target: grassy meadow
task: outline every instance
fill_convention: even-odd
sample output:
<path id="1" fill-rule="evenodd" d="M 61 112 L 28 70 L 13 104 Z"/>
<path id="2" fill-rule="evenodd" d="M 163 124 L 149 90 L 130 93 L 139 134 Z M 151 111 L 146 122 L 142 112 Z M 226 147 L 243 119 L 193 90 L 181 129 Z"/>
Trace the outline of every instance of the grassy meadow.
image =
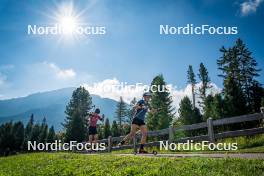
<path id="1" fill-rule="evenodd" d="M 111 154 L 88 155 L 71 153 L 32 153 L 28 154 L 22 154 L 6 157 L 0 157 L 0 175 L 5 176 L 16 175 L 20 176 L 47 175 L 61 175 L 65 176 L 76 175 L 88 175 L 99 176 L 112 175 L 116 176 L 133 175 L 143 175 L 172 176 L 195 175 L 199 176 L 210 175 L 218 176 L 222 175 L 243 176 L 243 175 L 248 176 L 256 175 L 260 176 L 264 175 L 264 161 L 255 159 L 237 159 L 225 158 L 221 159 L 217 158 L 166 158 L 134 156 L 118 156 Z"/>

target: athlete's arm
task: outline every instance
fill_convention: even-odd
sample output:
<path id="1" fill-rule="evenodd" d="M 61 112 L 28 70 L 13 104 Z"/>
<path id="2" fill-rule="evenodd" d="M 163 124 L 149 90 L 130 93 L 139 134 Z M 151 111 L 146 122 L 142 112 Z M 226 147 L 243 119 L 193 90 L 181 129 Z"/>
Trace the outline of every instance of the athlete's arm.
<path id="1" fill-rule="evenodd" d="M 101 116 L 99 116 L 99 120 L 104 121 L 104 115 L 103 113 L 101 118 Z"/>
<path id="2" fill-rule="evenodd" d="M 133 108 L 137 110 L 138 109 L 143 109 L 144 107 L 144 105 L 138 102 Z"/>

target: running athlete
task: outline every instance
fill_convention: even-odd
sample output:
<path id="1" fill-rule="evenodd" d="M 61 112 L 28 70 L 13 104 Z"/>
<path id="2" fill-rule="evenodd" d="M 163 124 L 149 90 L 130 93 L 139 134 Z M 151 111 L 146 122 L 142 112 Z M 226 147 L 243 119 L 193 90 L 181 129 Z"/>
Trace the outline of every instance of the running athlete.
<path id="1" fill-rule="evenodd" d="M 90 114 L 89 117 L 89 142 L 92 143 L 96 143 L 97 141 L 98 136 L 97 133 L 97 121 L 99 120 L 103 121 L 104 119 L 104 117 L 102 117 L 98 114 L 100 114 L 100 110 L 101 109 L 97 108 L 94 113 Z"/>
<path id="2" fill-rule="evenodd" d="M 151 93 L 147 92 L 143 94 L 143 99 L 137 102 L 137 103 L 134 108 L 135 109 L 135 113 L 134 117 L 132 121 L 131 130 L 129 134 L 118 144 L 120 146 L 124 144 L 127 140 L 132 139 L 135 135 L 138 129 L 140 129 L 142 135 L 140 147 L 138 152 L 141 153 L 146 153 L 148 152 L 144 150 L 144 144 L 146 143 L 147 135 L 147 128 L 145 124 L 145 117 L 147 112 L 152 111 L 150 107 L 149 106 L 149 102 L 151 97 Z"/>

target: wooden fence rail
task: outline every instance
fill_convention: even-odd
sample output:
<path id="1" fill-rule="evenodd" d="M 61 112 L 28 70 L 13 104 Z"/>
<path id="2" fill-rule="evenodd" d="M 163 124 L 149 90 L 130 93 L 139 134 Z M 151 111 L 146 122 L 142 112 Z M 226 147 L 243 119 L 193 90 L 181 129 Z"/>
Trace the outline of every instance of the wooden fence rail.
<path id="1" fill-rule="evenodd" d="M 170 136 L 169 137 L 169 142 L 184 142 L 188 140 L 199 141 L 206 141 L 215 142 L 215 140 L 220 139 L 231 137 L 245 136 L 249 136 L 264 133 L 264 127 L 255 128 L 249 129 L 245 129 L 233 131 L 227 131 L 219 133 L 214 133 L 214 127 L 222 125 L 226 125 L 231 124 L 252 121 L 259 121 L 264 119 L 264 113 L 262 110 L 261 113 L 258 113 L 233 117 L 214 120 L 211 118 L 207 119 L 207 122 L 205 122 L 189 125 L 185 125 L 178 127 L 168 127 L 170 128 L 154 131 L 148 131 L 148 137 L 158 137 L 166 135 Z M 108 139 L 104 139 L 97 141 L 100 143 L 107 143 L 107 152 L 116 151 L 114 150 L 132 149 L 136 150 L 139 145 L 137 141 L 142 135 L 138 134 L 134 137 L 132 145 L 125 145 L 118 147 L 112 145 L 121 141 L 125 136 L 115 137 L 111 137 L 110 135 Z M 207 135 L 194 136 L 190 137 L 186 137 L 174 140 L 174 136 L 175 132 L 182 131 L 187 131 L 196 130 L 198 129 L 207 129 Z M 160 141 L 150 142 L 145 144 L 145 146 L 159 146 Z"/>

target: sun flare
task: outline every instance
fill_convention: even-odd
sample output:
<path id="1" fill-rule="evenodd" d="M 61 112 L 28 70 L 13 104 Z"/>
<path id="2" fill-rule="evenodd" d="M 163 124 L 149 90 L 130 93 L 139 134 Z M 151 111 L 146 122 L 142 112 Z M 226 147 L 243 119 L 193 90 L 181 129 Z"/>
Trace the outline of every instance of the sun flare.
<path id="1" fill-rule="evenodd" d="M 79 16 L 74 7 L 73 3 L 68 3 L 70 4 L 63 4 L 58 7 L 56 14 L 56 19 L 57 23 L 61 30 L 63 35 L 62 38 L 75 38 L 75 34 L 76 30 L 80 25 L 80 21 Z"/>
<path id="2" fill-rule="evenodd" d="M 64 16 L 59 19 L 59 24 L 63 31 L 63 34 L 73 34 L 73 33 L 77 26 L 77 19 L 76 21 L 75 17 L 71 16 Z"/>
<path id="3" fill-rule="evenodd" d="M 76 6 L 75 6 L 73 1 L 68 1 L 70 2 L 61 3 L 57 3 L 54 9 L 51 9 L 51 11 L 45 15 L 49 17 L 49 18 L 53 21 L 49 23 L 56 28 L 57 33 L 59 37 L 58 38 L 58 43 L 70 43 L 78 40 L 82 40 L 84 38 L 86 30 L 84 27 L 86 26 L 87 22 L 85 24 L 83 18 L 86 11 L 86 9 L 81 9 Z"/>

